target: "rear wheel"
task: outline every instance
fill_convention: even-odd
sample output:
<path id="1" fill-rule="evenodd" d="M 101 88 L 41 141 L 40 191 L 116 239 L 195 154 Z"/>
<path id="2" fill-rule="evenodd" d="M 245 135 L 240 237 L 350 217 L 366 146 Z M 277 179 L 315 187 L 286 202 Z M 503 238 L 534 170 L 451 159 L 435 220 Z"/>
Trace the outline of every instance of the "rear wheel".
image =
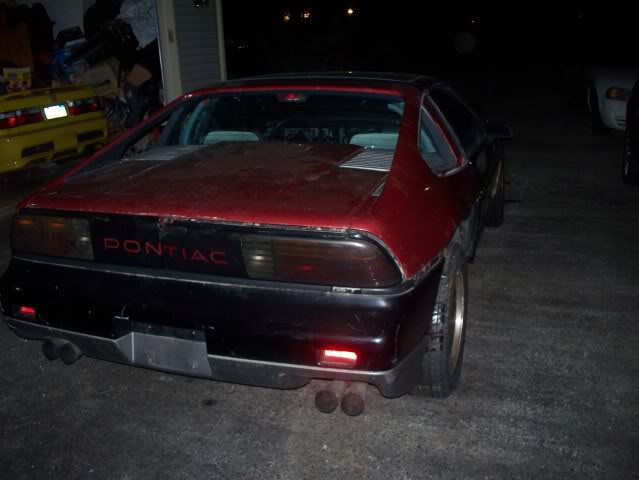
<path id="1" fill-rule="evenodd" d="M 503 224 L 504 216 L 505 190 L 505 168 L 503 160 L 499 166 L 497 184 L 492 196 L 487 199 L 488 205 L 486 215 L 486 225 L 489 227 L 498 227 Z"/>
<path id="2" fill-rule="evenodd" d="M 460 247 L 455 246 L 446 259 L 441 279 L 436 302 L 432 317 L 429 321 L 428 346 L 422 362 L 422 382 L 416 386 L 412 393 L 421 396 L 431 396 L 437 398 L 446 398 L 453 392 L 459 383 L 463 361 L 466 327 L 468 283 L 466 266 L 463 260 L 463 254 Z"/>
<path id="3" fill-rule="evenodd" d="M 632 149 L 630 134 L 627 128 L 625 136 L 622 170 L 622 175 L 623 183 L 627 185 L 639 185 L 639 161 L 637 152 Z"/>

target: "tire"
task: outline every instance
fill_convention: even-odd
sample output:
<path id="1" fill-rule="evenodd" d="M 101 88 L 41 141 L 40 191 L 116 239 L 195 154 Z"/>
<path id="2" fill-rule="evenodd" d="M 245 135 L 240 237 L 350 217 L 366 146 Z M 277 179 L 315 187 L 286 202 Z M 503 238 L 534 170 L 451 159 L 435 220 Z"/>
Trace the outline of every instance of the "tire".
<path id="1" fill-rule="evenodd" d="M 456 245 L 450 250 L 445 262 L 433 314 L 429 320 L 428 341 L 427 351 L 422 360 L 421 382 L 412 391 L 413 395 L 439 398 L 446 398 L 455 390 L 459 383 L 463 362 L 466 328 L 468 288 L 468 274 L 461 247 Z"/>
<path id="2" fill-rule="evenodd" d="M 629 185 L 639 185 L 639 159 L 637 153 L 632 150 L 630 134 L 627 128 L 625 136 L 622 169 L 622 179 L 624 184 Z"/>
<path id="3" fill-rule="evenodd" d="M 588 104 L 591 114 L 592 135 L 602 135 L 607 133 L 610 131 L 608 127 L 606 127 L 602 121 L 598 101 L 598 97 L 596 89 L 594 85 L 591 85 L 588 91 Z"/>
<path id="4" fill-rule="evenodd" d="M 504 218 L 505 188 L 505 165 L 503 159 L 498 168 L 499 168 L 496 188 L 494 194 L 486 200 L 488 202 L 486 214 L 486 226 L 494 228 L 499 227 L 503 224 Z"/>

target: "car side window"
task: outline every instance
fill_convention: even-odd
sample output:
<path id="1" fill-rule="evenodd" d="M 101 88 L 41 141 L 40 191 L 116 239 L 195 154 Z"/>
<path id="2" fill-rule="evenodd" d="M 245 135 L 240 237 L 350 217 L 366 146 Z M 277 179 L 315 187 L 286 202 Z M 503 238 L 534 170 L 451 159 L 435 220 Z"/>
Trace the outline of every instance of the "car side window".
<path id="1" fill-rule="evenodd" d="M 430 96 L 436 105 L 450 125 L 458 138 L 464 151 L 468 157 L 472 157 L 484 141 L 486 136 L 483 126 L 480 120 L 471 109 L 464 104 L 458 97 L 448 90 L 439 88 L 430 92 Z"/>
<path id="2" fill-rule="evenodd" d="M 420 118 L 418 135 L 418 139 L 420 152 L 423 158 L 432 171 L 437 174 L 443 174 L 458 167 L 458 161 L 450 146 L 444 137 L 445 133 L 443 132 L 442 127 L 438 125 L 431 115 L 426 98 L 424 98 L 420 110 Z"/>

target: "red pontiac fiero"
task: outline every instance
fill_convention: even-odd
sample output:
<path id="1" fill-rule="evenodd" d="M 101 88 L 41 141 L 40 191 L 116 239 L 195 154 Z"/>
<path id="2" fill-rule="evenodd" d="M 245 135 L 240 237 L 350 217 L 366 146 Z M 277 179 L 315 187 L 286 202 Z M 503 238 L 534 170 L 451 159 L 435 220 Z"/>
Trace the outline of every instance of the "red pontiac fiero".
<path id="1" fill-rule="evenodd" d="M 184 96 L 50 185 L 21 202 L 13 224 L 11 264 L 0 282 L 0 304 L 5 321 L 19 336 L 43 341 L 44 355 L 71 363 L 84 355 L 145 367 L 225 381 L 280 388 L 299 388 L 313 379 L 329 380 L 315 399 L 320 410 L 333 411 L 340 402 L 346 414 L 361 413 L 366 383 L 376 386 L 383 396 L 396 397 L 410 392 L 446 397 L 458 386 L 462 365 L 468 306 L 467 262 L 473 257 L 481 227 L 502 224 L 504 203 L 504 160 L 502 139 L 512 135 L 508 126 L 484 122 L 448 85 L 429 77 L 395 74 L 320 73 L 260 77 L 229 82 Z"/>

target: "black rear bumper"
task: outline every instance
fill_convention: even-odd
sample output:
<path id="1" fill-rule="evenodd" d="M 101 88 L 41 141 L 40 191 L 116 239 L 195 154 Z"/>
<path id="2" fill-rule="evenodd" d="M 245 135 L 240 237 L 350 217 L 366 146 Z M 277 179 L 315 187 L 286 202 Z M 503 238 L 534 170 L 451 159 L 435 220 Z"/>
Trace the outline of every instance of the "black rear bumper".
<path id="1" fill-rule="evenodd" d="M 394 288 L 356 293 L 333 293 L 330 288 L 231 279 L 194 274 L 159 272 L 152 269 L 117 267 L 72 261 L 57 261 L 24 255 L 13 259 L 0 284 L 0 300 L 6 321 L 20 336 L 36 339 L 63 339 L 73 343 L 88 356 L 218 380 L 281 388 L 297 388 L 314 378 L 369 382 L 377 386 L 384 396 L 398 396 L 410 391 L 419 380 L 427 326 L 431 316 L 442 266 L 435 267 L 418 283 L 408 282 Z M 318 363 L 320 350 L 329 348 L 356 351 L 359 359 L 353 369 L 320 367 Z M 37 313 L 35 320 L 20 317 L 19 306 L 33 307 Z"/>

